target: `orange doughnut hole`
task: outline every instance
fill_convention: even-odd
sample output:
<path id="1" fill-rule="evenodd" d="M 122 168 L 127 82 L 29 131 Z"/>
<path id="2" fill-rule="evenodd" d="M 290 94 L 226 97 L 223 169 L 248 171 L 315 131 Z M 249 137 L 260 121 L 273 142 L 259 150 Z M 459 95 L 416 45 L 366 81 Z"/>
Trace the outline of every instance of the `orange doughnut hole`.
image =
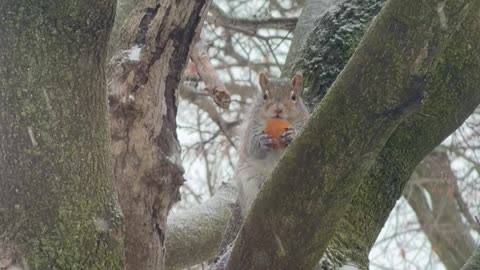
<path id="1" fill-rule="evenodd" d="M 290 126 L 289 122 L 284 119 L 278 118 L 271 118 L 271 119 L 267 121 L 264 131 L 265 133 L 271 135 L 274 141 L 275 141 L 275 145 L 274 148 L 279 148 L 283 147 L 281 144 L 281 136 L 285 131 L 285 129 L 290 127 Z"/>

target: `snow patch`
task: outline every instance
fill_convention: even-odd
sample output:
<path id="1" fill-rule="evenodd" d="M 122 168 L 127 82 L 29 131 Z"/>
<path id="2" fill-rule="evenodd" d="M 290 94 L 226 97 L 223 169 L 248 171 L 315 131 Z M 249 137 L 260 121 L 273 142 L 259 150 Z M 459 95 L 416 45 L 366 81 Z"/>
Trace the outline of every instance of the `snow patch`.
<path id="1" fill-rule="evenodd" d="M 350 265 L 346 264 L 348 265 L 344 265 L 338 270 L 359 270 L 358 268 L 352 265 Z"/>
<path id="2" fill-rule="evenodd" d="M 27 126 L 28 133 L 31 140 L 33 146 L 37 146 L 38 144 L 38 143 L 35 138 L 34 134 L 33 129 L 30 125 L 28 128 Z"/>
<path id="3" fill-rule="evenodd" d="M 131 49 L 127 51 L 128 53 L 128 59 L 134 61 L 138 61 L 140 60 L 140 56 L 142 49 L 142 47 L 137 46 L 139 45 L 134 45 Z"/>
<path id="4" fill-rule="evenodd" d="M 448 29 L 447 21 L 447 17 L 446 17 L 444 9 L 445 5 L 445 2 L 440 2 L 437 6 L 437 11 L 439 18 L 441 26 L 444 30 Z"/>

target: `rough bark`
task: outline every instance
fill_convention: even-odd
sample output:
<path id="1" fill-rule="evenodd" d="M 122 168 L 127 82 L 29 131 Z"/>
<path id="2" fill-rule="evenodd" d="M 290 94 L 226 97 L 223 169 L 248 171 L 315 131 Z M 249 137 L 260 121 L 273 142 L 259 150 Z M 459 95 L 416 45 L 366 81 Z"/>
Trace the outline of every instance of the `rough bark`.
<path id="1" fill-rule="evenodd" d="M 470 233 L 470 228 L 462 220 L 462 216 L 458 209 L 457 203 L 454 194 L 457 179 L 450 167 L 450 162 L 445 152 L 435 151 L 426 157 L 417 167 L 404 192 L 405 197 L 416 214 L 419 223 L 423 231 L 431 243 L 432 249 L 438 256 L 447 269 L 452 270 L 460 269 L 471 255 L 475 248 L 475 243 Z M 425 192 L 427 192 L 430 199 L 431 207 Z"/>
<path id="2" fill-rule="evenodd" d="M 367 256 L 395 203 L 400 197 L 404 187 L 416 165 L 431 151 L 456 129 L 458 128 L 480 103 L 480 93 L 477 86 L 480 82 L 480 64 L 477 52 L 480 48 L 480 23 L 477 15 L 479 11 L 479 1 L 448 1 L 445 7 L 444 13 L 448 21 L 452 23 L 447 29 L 456 29 L 455 34 L 450 37 L 450 41 L 444 51 L 439 55 L 440 63 L 427 74 L 428 82 L 426 86 L 427 97 L 420 111 L 413 115 L 398 127 L 385 146 L 365 180 L 356 193 L 350 208 L 347 212 L 334 238 L 329 246 L 329 259 L 338 263 L 355 262 L 363 268 L 367 269 L 368 265 Z"/>
<path id="3" fill-rule="evenodd" d="M 287 59 L 286 68 L 283 70 L 288 74 L 292 75 L 299 70 L 303 70 L 307 89 L 304 94 L 304 98 L 312 108 L 319 103 L 344 67 L 354 52 L 374 16 L 376 16 L 386 0 L 351 0 L 339 5 L 335 10 L 326 12 L 315 24 L 313 31 L 308 37 L 300 53 L 297 53 L 298 57 Z M 289 54 L 297 55 L 294 51 L 290 50 Z"/>
<path id="4" fill-rule="evenodd" d="M 346 262 L 354 262 L 362 268 L 368 268 L 368 253 L 401 192 L 415 165 L 430 151 L 459 126 L 479 102 L 479 94 L 475 87 L 478 79 L 479 69 L 476 51 L 478 36 L 478 25 L 472 12 L 462 17 L 468 17 L 468 23 L 449 25 L 451 29 L 457 27 L 458 31 L 453 37 L 442 55 L 442 62 L 428 74 L 429 81 L 428 88 L 429 96 L 420 113 L 413 116 L 399 127 L 387 143 L 365 180 L 358 190 L 348 211 L 327 251 L 328 259 L 326 266 L 338 267 Z M 341 24 L 328 28 L 329 34 L 321 25 L 333 25 L 323 22 L 323 18 L 311 36 L 310 48 L 316 48 L 320 56 L 330 53 L 347 55 L 341 57 L 347 59 L 356 47 L 355 39 L 358 43 L 359 37 L 348 38 L 349 33 L 343 31 L 345 46 L 338 46 L 338 40 L 333 39 L 326 43 L 320 38 L 314 38 L 314 35 L 327 36 L 335 36 L 335 32 L 340 28 L 344 29 Z M 367 1 L 353 9 L 342 9 L 329 18 L 348 18 L 348 14 L 353 15 L 353 21 L 346 20 L 342 22 L 357 24 L 361 22 L 365 25 L 374 12 L 365 12 L 373 8 L 377 8 L 381 1 Z M 342 61 L 335 63 L 317 61 L 319 65 L 327 65 L 319 68 L 319 82 L 325 78 L 323 71 L 335 68 L 338 73 L 331 73 L 328 79 L 331 84 L 342 68 Z M 438 15 L 446 15 L 449 22 L 461 21 L 461 16 L 457 17 L 458 5 L 465 5 L 464 1 L 453 4 L 449 3 Z M 319 93 L 320 97 L 316 98 L 312 95 L 311 104 L 320 101 L 329 85 L 325 85 Z M 354 34 L 361 36 L 365 27 L 355 28 Z M 453 15 L 455 19 L 448 19 Z M 347 14 L 341 14 L 348 10 Z"/>
<path id="5" fill-rule="evenodd" d="M 466 263 L 461 269 L 462 270 L 476 270 L 480 269 L 480 247 L 477 247 L 472 255 Z"/>
<path id="6" fill-rule="evenodd" d="M 115 1 L 106 0 L 88 1 L 62 1 L 6 0 L 0 2 L 0 150 L 0 268 L 4 269 L 15 263 L 21 269 L 122 269 L 121 247 L 113 231 L 122 220 L 115 201 L 111 166 L 105 78 L 104 70 L 108 37 L 113 23 Z"/>
<path id="7" fill-rule="evenodd" d="M 113 58 L 109 83 L 114 166 L 114 172 L 121 205 L 125 215 L 125 245 L 126 269 L 164 269 L 165 248 L 166 218 L 173 203 L 178 200 L 178 188 L 184 182 L 180 154 L 180 149 L 176 134 L 177 88 L 190 51 L 203 23 L 210 1 L 201 1 L 177 0 L 161 1 L 145 0 L 131 15 L 124 28 L 122 52 Z"/>
<path id="8" fill-rule="evenodd" d="M 117 4 L 116 8 L 115 19 L 107 49 L 107 55 L 111 58 L 118 50 L 122 46 L 121 41 L 122 27 L 127 20 L 129 15 L 135 8 L 140 1 L 136 0 L 117 0 Z"/>
<path id="9" fill-rule="evenodd" d="M 313 114 L 305 127 L 276 166 L 270 180 L 266 182 L 246 219 L 233 249 L 228 269 L 311 269 L 318 262 L 324 251 L 358 186 L 391 134 L 403 119 L 420 102 L 425 83 L 425 71 L 432 69 L 439 60 L 439 54 L 448 40 L 434 35 L 440 31 L 438 15 L 431 7 L 433 0 L 418 5 L 417 1 L 393 1 L 388 2 L 374 22 L 347 65 Z"/>
<path id="10" fill-rule="evenodd" d="M 294 38 L 291 43 L 284 67 L 281 69 L 288 73 L 292 68 L 295 63 L 301 56 L 303 46 L 308 36 L 314 29 L 315 23 L 318 19 L 322 17 L 325 12 L 341 2 L 344 0 L 306 0 L 293 33 Z M 296 71 L 292 71 L 289 75 L 293 75 Z"/>

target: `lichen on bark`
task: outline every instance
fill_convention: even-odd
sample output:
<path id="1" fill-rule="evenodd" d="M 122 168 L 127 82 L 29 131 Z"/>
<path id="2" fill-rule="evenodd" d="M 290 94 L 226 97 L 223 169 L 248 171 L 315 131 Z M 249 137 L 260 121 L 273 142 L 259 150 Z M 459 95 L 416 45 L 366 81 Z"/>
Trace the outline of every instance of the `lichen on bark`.
<path id="1" fill-rule="evenodd" d="M 373 17 L 378 13 L 386 0 L 354 0 L 352 1 L 346 1 L 337 8 L 332 11 L 327 12 L 315 23 L 315 27 L 308 37 L 302 49 L 300 56 L 296 59 L 291 59 L 296 62 L 288 72 L 291 75 L 301 69 L 304 73 L 306 90 L 304 96 L 310 107 L 314 107 L 324 96 L 327 90 L 335 80 L 355 50 Z M 287 62 L 287 66 L 292 65 Z"/>
<path id="2" fill-rule="evenodd" d="M 480 94 L 476 86 L 480 81 L 480 67 L 476 51 L 480 49 L 479 36 L 479 18 L 475 15 L 479 9 L 479 1 L 448 1 L 447 8 L 445 12 L 451 22 L 455 22 L 450 28 L 455 34 L 447 34 L 440 32 L 448 41 L 438 57 L 436 67 L 429 70 L 425 76 L 428 80 L 425 86 L 427 97 L 420 111 L 410 117 L 399 126 L 388 141 L 366 177 L 354 196 L 352 203 L 329 246 L 327 253 L 332 259 L 342 262 L 349 261 L 356 262 L 363 270 L 368 268 L 368 254 L 396 201 L 401 195 L 404 187 L 416 165 L 431 151 L 459 126 L 470 115 L 480 102 Z"/>
<path id="3" fill-rule="evenodd" d="M 121 219 L 114 195 L 110 158 L 110 143 L 107 116 L 106 89 L 103 69 L 105 64 L 105 49 L 113 19 L 115 1 L 25 1 L 2 1 L 0 8 L 1 17 L 0 26 L 0 121 L 0 244 L 14 247 L 16 256 L 13 262 L 25 261 L 31 269 L 120 269 L 122 264 L 121 244 L 112 232 Z"/>

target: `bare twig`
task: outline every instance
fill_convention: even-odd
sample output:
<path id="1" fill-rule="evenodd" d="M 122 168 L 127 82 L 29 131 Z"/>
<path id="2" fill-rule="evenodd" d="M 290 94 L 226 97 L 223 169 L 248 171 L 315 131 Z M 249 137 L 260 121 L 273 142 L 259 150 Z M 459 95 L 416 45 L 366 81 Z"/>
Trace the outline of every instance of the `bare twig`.
<path id="1" fill-rule="evenodd" d="M 218 26 L 222 26 L 233 30 L 251 32 L 255 32 L 259 29 L 265 28 L 272 29 L 288 30 L 290 31 L 294 29 L 299 18 L 276 18 L 260 19 L 256 19 L 234 18 L 227 15 L 221 8 L 214 4 L 212 4 L 210 8 L 210 15 L 206 18 L 207 22 L 214 24 Z"/>

